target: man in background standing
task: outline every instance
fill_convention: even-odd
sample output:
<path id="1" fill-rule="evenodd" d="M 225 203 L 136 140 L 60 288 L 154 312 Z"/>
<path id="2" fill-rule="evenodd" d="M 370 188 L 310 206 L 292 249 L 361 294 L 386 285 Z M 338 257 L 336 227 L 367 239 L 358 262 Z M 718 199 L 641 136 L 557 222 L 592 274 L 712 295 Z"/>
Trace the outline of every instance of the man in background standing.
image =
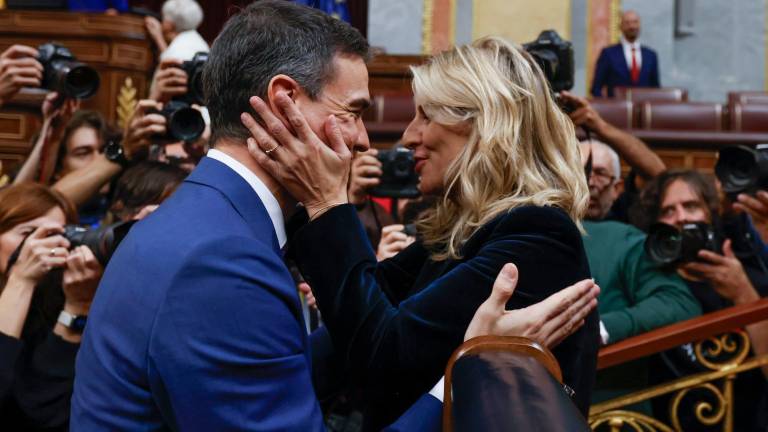
<path id="1" fill-rule="evenodd" d="M 609 46 L 603 49 L 596 64 L 591 92 L 592 96 L 599 97 L 613 97 L 615 86 L 640 87 L 660 87 L 657 53 L 646 46 L 642 46 L 639 41 L 640 27 L 640 16 L 632 10 L 621 13 L 620 29 L 622 33 L 620 43 Z"/>

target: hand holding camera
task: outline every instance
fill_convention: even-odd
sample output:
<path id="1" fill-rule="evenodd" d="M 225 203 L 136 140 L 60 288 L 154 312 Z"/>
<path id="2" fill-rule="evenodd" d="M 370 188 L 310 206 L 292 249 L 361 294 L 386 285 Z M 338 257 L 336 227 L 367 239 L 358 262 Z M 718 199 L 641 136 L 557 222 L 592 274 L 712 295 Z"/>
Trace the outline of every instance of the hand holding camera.
<path id="1" fill-rule="evenodd" d="M 88 246 L 82 245 L 76 247 L 70 252 L 66 259 L 66 267 L 63 274 L 62 285 L 65 297 L 65 302 L 64 309 L 69 312 L 75 315 L 87 315 L 89 308 L 102 274 L 103 268 L 94 254 Z"/>
<path id="2" fill-rule="evenodd" d="M 166 118 L 159 112 L 163 107 L 161 103 L 153 100 L 146 99 L 138 102 L 132 115 L 128 120 L 124 129 L 122 145 L 126 158 L 130 160 L 136 154 L 144 149 L 148 148 L 151 143 L 151 138 L 155 135 L 164 135 L 166 132 Z"/>
<path id="3" fill-rule="evenodd" d="M 745 303 L 758 298 L 756 292 L 747 276 L 741 263 L 734 253 L 730 239 L 726 239 L 723 244 L 723 255 L 709 250 L 699 250 L 698 255 L 698 261 L 690 262 L 679 267 L 685 277 L 695 280 L 707 280 L 718 294 L 736 304 Z"/>
<path id="4" fill-rule="evenodd" d="M 35 48 L 22 45 L 13 45 L 0 54 L 0 107 L 10 99 L 23 87 L 40 87 L 43 77 L 43 65 L 37 60 L 38 52 Z"/>
<path id="5" fill-rule="evenodd" d="M 568 114 L 575 127 L 584 127 L 600 135 L 607 124 L 605 121 L 586 99 L 572 94 L 566 90 L 559 93 L 559 100 L 562 105 L 567 107 L 569 112 Z"/>
<path id="6" fill-rule="evenodd" d="M 63 226 L 53 223 L 48 223 L 39 227 L 28 236 L 21 247 L 8 277 L 26 282 L 31 286 L 35 286 L 52 269 L 65 267 L 68 255 L 69 241 L 61 235 L 63 231 Z"/>
<path id="7" fill-rule="evenodd" d="M 352 162 L 349 186 L 348 191 L 349 202 L 355 205 L 360 205 L 364 203 L 368 194 L 368 190 L 380 184 L 380 178 L 383 174 L 381 162 L 377 158 L 379 153 L 377 149 L 372 148 L 365 152 L 360 152 L 356 154 Z"/>
<path id="8" fill-rule="evenodd" d="M 149 98 L 160 102 L 166 102 L 175 97 L 186 95 L 187 91 L 188 80 L 187 73 L 181 67 L 183 61 L 176 59 L 166 59 L 162 60 L 154 76 L 152 87 L 150 93 Z"/>
<path id="9" fill-rule="evenodd" d="M 406 226 L 398 224 L 382 227 L 382 235 L 378 246 L 376 255 L 378 260 L 381 261 L 396 255 L 410 245 L 416 240 L 414 236 L 406 232 Z"/>

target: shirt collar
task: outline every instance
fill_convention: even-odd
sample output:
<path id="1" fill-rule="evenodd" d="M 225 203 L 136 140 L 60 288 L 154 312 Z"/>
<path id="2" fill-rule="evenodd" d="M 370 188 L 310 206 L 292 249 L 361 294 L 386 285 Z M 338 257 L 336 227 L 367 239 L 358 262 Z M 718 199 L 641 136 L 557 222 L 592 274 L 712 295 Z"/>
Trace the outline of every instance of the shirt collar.
<path id="1" fill-rule="evenodd" d="M 637 50 L 641 49 L 640 48 L 640 43 L 639 38 L 635 39 L 635 41 L 631 43 L 628 41 L 622 36 L 621 36 L 620 40 L 623 47 L 631 49 L 631 48 L 635 48 Z"/>
<path id="2" fill-rule="evenodd" d="M 284 218 L 282 211 L 276 198 L 269 190 L 266 186 L 251 170 L 235 159 L 220 150 L 215 149 L 211 149 L 207 152 L 207 156 L 225 164 L 243 178 L 251 187 L 265 206 L 274 228 L 280 247 L 283 248 L 287 241 Z"/>

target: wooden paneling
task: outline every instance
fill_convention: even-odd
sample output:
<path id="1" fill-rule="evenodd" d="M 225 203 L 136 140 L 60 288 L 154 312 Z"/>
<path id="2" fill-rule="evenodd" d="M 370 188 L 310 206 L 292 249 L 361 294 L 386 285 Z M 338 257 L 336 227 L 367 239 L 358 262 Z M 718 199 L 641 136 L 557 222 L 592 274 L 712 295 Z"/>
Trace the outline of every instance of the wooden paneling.
<path id="1" fill-rule="evenodd" d="M 111 16 L 100 14 L 91 14 L 39 11 L 18 11 L 0 10 L 0 52 L 13 44 L 22 44 L 35 47 L 53 40 L 65 46 L 81 61 L 96 69 L 100 76 L 100 89 L 92 98 L 82 102 L 81 108 L 99 110 L 114 124 L 117 119 L 117 96 L 129 78 L 137 99 L 146 96 L 155 58 L 152 45 L 145 33 L 143 18 L 129 15 Z M 25 89 L 4 107 L 0 108 L 0 156 L 7 172 L 29 148 L 32 135 L 36 133 L 41 123 L 39 108 L 44 96 L 38 89 Z"/>

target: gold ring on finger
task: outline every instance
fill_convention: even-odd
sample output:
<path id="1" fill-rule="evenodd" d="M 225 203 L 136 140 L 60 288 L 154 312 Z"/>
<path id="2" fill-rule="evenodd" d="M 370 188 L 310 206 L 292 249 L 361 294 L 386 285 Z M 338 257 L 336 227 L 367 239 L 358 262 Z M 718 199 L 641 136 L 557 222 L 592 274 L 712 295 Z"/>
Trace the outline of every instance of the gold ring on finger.
<path id="1" fill-rule="evenodd" d="M 50 256 L 54 256 L 56 253 L 56 248 L 52 248 L 50 251 Z"/>
<path id="2" fill-rule="evenodd" d="M 265 154 L 269 155 L 272 152 L 276 150 L 279 146 L 279 144 L 276 144 L 274 147 L 265 151 Z"/>

